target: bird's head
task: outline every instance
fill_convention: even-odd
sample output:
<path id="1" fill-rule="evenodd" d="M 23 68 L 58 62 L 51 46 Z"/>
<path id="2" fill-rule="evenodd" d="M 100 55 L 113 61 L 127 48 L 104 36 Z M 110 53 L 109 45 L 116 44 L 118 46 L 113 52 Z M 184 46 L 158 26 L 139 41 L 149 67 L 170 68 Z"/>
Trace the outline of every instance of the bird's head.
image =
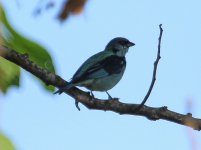
<path id="1" fill-rule="evenodd" d="M 106 45 L 105 50 L 106 51 L 110 51 L 114 53 L 116 55 L 122 57 L 124 57 L 128 51 L 129 47 L 136 45 L 128 40 L 128 39 L 120 37 L 118 37 L 113 39 Z"/>

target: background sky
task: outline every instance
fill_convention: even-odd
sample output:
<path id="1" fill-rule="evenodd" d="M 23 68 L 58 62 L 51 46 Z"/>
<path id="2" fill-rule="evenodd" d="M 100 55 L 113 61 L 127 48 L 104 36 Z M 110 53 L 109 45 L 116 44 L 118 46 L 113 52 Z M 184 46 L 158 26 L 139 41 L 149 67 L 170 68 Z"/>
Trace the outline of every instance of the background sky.
<path id="1" fill-rule="evenodd" d="M 56 16 L 61 4 L 61 0 L 56 1 L 56 6 L 52 9 L 43 13 L 37 17 L 33 17 L 33 12 L 39 0 L 18 0 L 19 5 L 14 0 L 2 0 L 10 21 L 17 31 L 43 45 L 48 49 L 52 56 L 56 65 L 57 73 L 68 81 L 80 65 L 84 61 L 90 56 L 104 49 L 105 45 L 113 38 L 119 36 L 125 37 L 137 44 L 130 49 L 127 55 L 127 68 L 124 76 L 120 83 L 114 88 L 110 90 L 110 94 L 115 97 L 119 97 L 124 103 L 140 103 L 148 90 L 152 77 L 153 63 L 156 57 L 159 31 L 158 25 L 162 23 L 164 31 L 162 40 L 161 51 L 161 59 L 159 63 L 156 83 L 146 105 L 154 107 L 166 106 L 171 110 L 184 114 L 191 111 L 194 117 L 201 118 L 201 47 L 200 43 L 201 35 L 201 0 L 179 0 L 175 1 L 155 0 L 150 1 L 144 0 L 127 0 L 121 1 L 113 0 L 89 1 L 81 15 L 72 17 L 62 24 L 56 19 Z M 113 149 L 117 150 L 128 149 L 142 149 L 167 150 L 174 149 L 189 150 L 193 149 L 192 143 L 194 143 L 195 150 L 201 149 L 201 133 L 180 125 L 170 122 L 162 120 L 156 121 L 150 121 L 144 117 L 124 115 L 119 115 L 112 112 L 106 112 L 93 110 L 89 110 L 80 104 L 81 109 L 80 113 L 76 108 L 72 98 L 64 94 L 59 96 L 48 93 L 41 87 L 38 81 L 34 79 L 30 73 L 22 70 L 21 88 L 11 88 L 6 96 L 0 95 L 0 128 L 12 141 L 18 150 L 65 150 L 69 149 L 82 150 L 92 150 Z M 101 98 L 107 98 L 106 93 L 95 92 L 96 97 Z M 192 105 L 188 104 L 189 100 Z"/>

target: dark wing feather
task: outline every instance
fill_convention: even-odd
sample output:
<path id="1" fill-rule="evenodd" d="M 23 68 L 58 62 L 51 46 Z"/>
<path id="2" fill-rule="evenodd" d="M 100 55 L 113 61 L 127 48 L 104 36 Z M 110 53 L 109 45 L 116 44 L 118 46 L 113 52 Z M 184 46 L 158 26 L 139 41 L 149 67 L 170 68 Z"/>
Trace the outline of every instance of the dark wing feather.
<path id="1" fill-rule="evenodd" d="M 108 76 L 113 74 L 117 74 L 120 73 L 125 66 L 126 64 L 125 57 L 120 57 L 115 55 L 111 55 L 101 59 L 98 60 L 100 61 L 97 61 L 92 65 L 86 69 L 82 73 L 79 77 L 77 77 L 81 70 L 83 69 L 81 65 L 81 67 L 76 73 L 72 81 L 72 83 L 77 83 L 85 81 L 90 79 L 94 79 Z"/>
<path id="2" fill-rule="evenodd" d="M 76 83 L 81 82 L 88 79 L 93 78 L 96 76 L 96 77 L 100 77 L 108 74 L 105 74 L 105 72 L 100 72 L 100 68 L 101 68 L 100 62 L 106 58 L 112 55 L 112 53 L 108 51 L 104 51 L 100 52 L 92 56 L 85 61 L 76 72 L 72 78 L 72 83 Z M 99 75 L 98 73 L 99 71 Z"/>

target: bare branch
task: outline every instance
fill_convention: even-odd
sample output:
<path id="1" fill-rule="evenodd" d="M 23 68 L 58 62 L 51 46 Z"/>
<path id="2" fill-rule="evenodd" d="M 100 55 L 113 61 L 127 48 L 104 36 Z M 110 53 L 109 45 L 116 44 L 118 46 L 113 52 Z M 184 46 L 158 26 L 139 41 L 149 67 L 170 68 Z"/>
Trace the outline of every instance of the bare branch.
<path id="1" fill-rule="evenodd" d="M 75 104 L 78 110 L 79 110 L 78 102 L 82 103 L 85 106 L 89 109 L 101 110 L 106 111 L 112 111 L 120 114 L 121 115 L 134 115 L 143 116 L 151 120 L 157 120 L 161 119 L 187 126 L 199 131 L 201 130 L 201 119 L 192 117 L 192 114 L 188 113 L 189 114 L 180 114 L 176 112 L 170 111 L 166 106 L 157 108 L 145 106 L 144 104 L 148 98 L 153 88 L 156 77 L 157 64 L 158 64 L 160 57 L 160 46 L 162 34 L 162 28 L 160 24 L 160 32 L 157 58 L 154 64 L 153 78 L 149 89 L 143 101 L 139 106 L 139 104 L 135 104 L 121 103 L 118 99 L 106 100 L 94 98 L 87 92 L 85 92 L 75 87 L 71 88 L 70 90 L 64 93 L 69 95 L 75 99 Z M 68 82 L 64 80 L 59 76 L 54 74 L 39 66 L 30 60 L 27 54 L 21 54 L 12 49 L 5 46 L 0 46 L 0 56 L 8 60 L 9 61 L 14 63 L 23 68 L 34 75 L 40 79 L 48 85 L 52 85 L 58 88 L 64 87 Z"/>
<path id="2" fill-rule="evenodd" d="M 157 120 L 162 119 L 170 121 L 179 124 L 191 127 L 192 128 L 199 131 L 201 130 L 201 119 L 195 118 L 190 114 L 186 114 L 186 115 L 181 114 L 168 110 L 167 107 L 163 107 L 155 108 L 146 106 L 142 106 L 140 110 L 136 112 L 136 109 L 141 105 L 135 104 L 131 104 L 123 103 L 117 100 L 105 100 L 94 98 L 92 101 L 92 98 L 88 92 L 85 92 L 75 87 L 66 92 L 66 93 L 72 97 L 76 100 L 76 104 L 78 101 L 88 108 L 91 109 L 107 111 L 112 111 L 121 114 L 144 116 L 151 120 Z M 11 49 L 4 46 L 0 46 L 0 56 L 18 65 L 34 75 L 49 85 L 52 85 L 59 88 L 64 87 L 67 83 L 67 82 L 57 75 L 54 74 L 49 72 L 45 69 L 42 68 L 33 62 L 29 60 L 28 55 L 26 54 L 21 54 Z"/>
<path id="3" fill-rule="evenodd" d="M 157 68 L 160 58 L 161 58 L 160 53 L 161 41 L 163 32 L 162 25 L 162 24 L 159 25 L 160 31 L 160 32 L 158 40 L 159 40 L 158 44 L 158 48 L 157 57 L 154 63 L 154 66 L 152 79 L 149 89 L 143 100 L 139 106 L 139 107 L 136 108 L 136 111 L 139 111 L 146 102 L 148 99 L 150 95 L 156 80 L 156 76 Z"/>

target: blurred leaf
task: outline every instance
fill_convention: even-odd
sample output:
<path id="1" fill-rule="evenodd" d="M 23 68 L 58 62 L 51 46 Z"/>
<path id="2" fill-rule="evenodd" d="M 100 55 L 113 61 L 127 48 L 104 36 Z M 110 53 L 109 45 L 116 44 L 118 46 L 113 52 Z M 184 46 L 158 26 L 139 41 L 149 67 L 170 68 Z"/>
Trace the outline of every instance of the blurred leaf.
<path id="1" fill-rule="evenodd" d="M 29 55 L 30 59 L 37 64 L 42 67 L 53 73 L 55 73 L 55 70 L 54 65 L 52 59 L 50 55 L 45 48 L 35 42 L 32 41 L 19 34 L 17 31 L 15 31 L 8 21 L 5 13 L 2 6 L 0 6 L 0 12 L 1 16 L 0 25 L 0 40 L 2 37 L 4 45 L 8 45 L 7 46 L 12 48 L 21 53 L 25 53 Z M 12 72 L 14 77 L 17 78 L 19 78 L 15 82 L 13 79 L 12 81 L 10 76 L 4 76 L 5 81 L 5 85 L 1 84 L 1 81 L 0 84 L 0 88 L 5 92 L 8 87 L 10 87 L 10 85 L 19 85 L 19 79 L 20 76 L 19 69 L 20 68 L 16 69 L 17 67 L 13 65 L 10 64 L 12 63 L 7 63 L 6 65 L 1 61 L 2 65 L 0 67 L 3 67 L 4 65 L 4 68 L 0 68 L 2 70 L 4 70 L 4 72 L 10 72 L 11 74 L 11 71 L 5 71 L 7 68 L 11 68 L 8 70 L 13 70 Z M 48 90 L 53 92 L 54 88 L 53 86 L 47 86 L 41 81 L 42 85 Z M 2 41 L 1 39 L 0 42 Z M 6 84 L 7 82 L 7 86 Z"/>
<path id="2" fill-rule="evenodd" d="M 15 86 L 19 86 L 20 69 L 18 66 L 0 57 L 0 88 L 3 93 L 7 93 L 6 92 L 9 87 L 13 85 Z"/>
<path id="3" fill-rule="evenodd" d="M 66 3 L 65 3 L 63 8 L 59 14 L 59 15 L 58 17 L 60 21 L 62 21 L 66 20 L 69 16 L 71 14 L 80 14 L 83 10 L 84 5 L 86 4 L 87 0 L 66 0 Z"/>
<path id="4" fill-rule="evenodd" d="M 0 133 L 0 150 L 15 150 L 15 149 L 12 143 L 4 134 Z"/>

